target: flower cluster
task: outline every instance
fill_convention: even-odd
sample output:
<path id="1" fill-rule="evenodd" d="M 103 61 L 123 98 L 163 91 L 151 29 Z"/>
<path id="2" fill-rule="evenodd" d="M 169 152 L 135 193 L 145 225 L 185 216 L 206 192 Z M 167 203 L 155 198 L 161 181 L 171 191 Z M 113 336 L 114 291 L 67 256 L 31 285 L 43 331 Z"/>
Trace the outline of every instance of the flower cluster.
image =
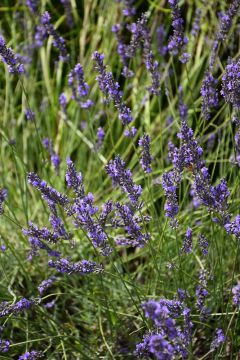
<path id="1" fill-rule="evenodd" d="M 185 52 L 183 52 L 185 47 L 188 42 L 188 40 L 186 36 L 184 36 L 184 30 L 183 26 L 184 22 L 181 16 L 180 10 L 178 6 L 178 0 L 168 0 L 172 11 L 172 17 L 173 35 L 170 37 L 168 45 L 168 49 L 171 55 L 175 56 L 179 54 L 181 54 L 180 58 L 179 59 L 182 63 L 186 63 L 189 59 L 189 55 Z"/>
<path id="2" fill-rule="evenodd" d="M 2 215 L 4 211 L 3 205 L 8 195 L 8 194 L 7 190 L 3 188 L 2 190 L 0 187 L 0 215 Z"/>
<path id="3" fill-rule="evenodd" d="M 69 0 L 60 0 L 63 5 L 65 12 L 68 26 L 71 28 L 72 28 L 74 24 L 73 19 L 73 17 L 71 5 L 71 1 Z"/>
<path id="4" fill-rule="evenodd" d="M 38 189 L 41 193 L 42 197 L 47 203 L 50 209 L 53 213 L 56 213 L 56 205 L 60 205 L 64 207 L 69 203 L 69 201 L 66 195 L 62 194 L 55 189 L 48 185 L 47 185 L 46 181 L 41 180 L 38 176 L 38 175 L 32 172 L 30 172 L 27 177 L 30 184 Z"/>
<path id="5" fill-rule="evenodd" d="M 54 268 L 61 273 L 70 275 L 73 274 L 87 274 L 95 272 L 101 272 L 103 267 L 98 265 L 94 262 L 92 262 L 87 260 L 83 260 L 79 262 L 75 263 L 70 262 L 68 259 L 60 258 L 60 259 L 55 261 L 51 260 L 49 260 L 48 264 L 49 266 Z"/>
<path id="6" fill-rule="evenodd" d="M 39 0 L 26 0 L 26 4 L 30 10 L 33 14 L 37 15 L 39 4 Z"/>
<path id="7" fill-rule="evenodd" d="M 53 284 L 56 280 L 57 278 L 54 276 L 52 276 L 46 280 L 42 281 L 38 286 L 38 288 L 40 295 L 41 295 L 49 289 Z"/>
<path id="8" fill-rule="evenodd" d="M 207 271 L 205 270 L 201 270 L 199 276 L 199 282 L 196 288 L 196 295 L 197 299 L 196 302 L 196 306 L 198 310 L 200 313 L 201 319 L 202 321 L 206 320 L 207 316 L 208 316 L 210 311 L 209 310 L 205 305 L 206 298 L 208 297 L 209 293 L 207 289 L 207 283 L 210 277 Z"/>
<path id="9" fill-rule="evenodd" d="M 217 89 L 216 89 L 218 81 L 213 76 L 210 72 L 207 72 L 203 80 L 201 88 L 202 104 L 202 112 L 205 119 L 205 120 L 209 120 L 210 118 L 211 109 L 215 107 L 217 107 L 219 100 Z"/>
<path id="10" fill-rule="evenodd" d="M 19 60 L 18 58 L 14 53 L 11 48 L 8 48 L 4 39 L 1 35 L 0 37 L 0 54 L 3 62 L 7 64 L 9 72 L 13 74 L 23 74 L 25 70 L 23 65 Z"/>
<path id="11" fill-rule="evenodd" d="M 85 100 L 87 101 L 82 101 L 82 99 L 88 95 L 89 91 L 89 87 L 87 83 L 85 82 L 83 69 L 80 63 L 79 63 L 75 65 L 75 66 L 70 72 L 68 76 L 68 83 L 70 87 L 72 90 L 72 98 L 76 101 L 77 101 L 81 108 L 88 108 L 92 106 L 93 105 L 93 101 L 89 99 Z"/>
<path id="12" fill-rule="evenodd" d="M 59 172 L 60 160 L 59 156 L 58 155 L 55 151 L 53 147 L 53 143 L 52 139 L 46 138 L 44 138 L 42 142 L 45 149 L 49 152 L 51 159 L 51 161 L 57 173 Z"/>
<path id="13" fill-rule="evenodd" d="M 10 347 L 10 341 L 8 340 L 4 340 L 0 339 L 0 353 L 5 353 L 9 351 Z"/>
<path id="14" fill-rule="evenodd" d="M 130 169 L 125 170 L 125 162 L 121 159 L 119 155 L 118 154 L 114 160 L 110 160 L 109 162 L 105 167 L 107 173 L 111 178 L 114 186 L 115 185 L 119 185 L 123 191 L 123 192 L 127 193 L 129 198 L 133 205 L 137 207 L 139 206 L 138 201 L 140 196 L 142 192 L 142 189 L 140 185 L 135 185 L 132 179 L 132 174 L 130 170 Z"/>
<path id="15" fill-rule="evenodd" d="M 33 350 L 29 352 L 27 352 L 19 357 L 18 360 L 38 360 L 43 358 L 43 353 L 40 351 Z"/>
<path id="16" fill-rule="evenodd" d="M 186 253 L 190 253 L 192 250 L 192 229 L 190 228 L 188 228 L 187 232 L 186 230 L 185 239 L 183 245 L 181 249 L 182 252 Z"/>
<path id="17" fill-rule="evenodd" d="M 157 359 L 162 360 L 169 360 L 174 359 L 179 355 L 184 358 L 187 357 L 187 349 L 191 341 L 192 335 L 192 329 L 193 325 L 190 318 L 190 309 L 185 306 L 184 302 L 177 300 L 169 300 L 163 298 L 158 301 L 150 300 L 142 305 L 145 313 L 145 316 L 153 321 L 154 327 L 152 331 L 144 336 L 143 343 L 137 344 L 135 354 L 140 357 L 142 356 L 147 358 L 153 356 Z M 183 319 L 183 324 L 181 327 L 177 322 L 177 320 L 182 317 Z"/>
<path id="18" fill-rule="evenodd" d="M 237 285 L 232 288 L 233 300 L 234 307 L 235 306 L 240 308 L 240 281 Z"/>
<path id="19" fill-rule="evenodd" d="M 220 345 L 224 343 L 226 339 L 226 338 L 222 329 L 220 329 L 220 328 L 216 330 L 216 334 L 214 339 L 211 344 L 210 348 L 213 352 L 216 349 L 218 349 Z"/>
<path id="20" fill-rule="evenodd" d="M 8 302 L 4 302 L 0 303 L 0 318 L 3 317 L 10 316 L 8 315 L 12 314 L 16 315 L 30 308 L 36 304 L 37 303 L 33 300 L 29 300 L 25 298 L 22 298 L 22 299 L 15 303 L 16 304 L 11 304 Z"/>
<path id="21" fill-rule="evenodd" d="M 224 98 L 226 102 L 232 104 L 233 108 L 240 109 L 240 90 L 239 86 L 240 78 L 240 60 L 232 60 L 226 67 L 224 75 L 222 77 L 222 87 L 221 94 Z"/>
<path id="22" fill-rule="evenodd" d="M 46 11 L 42 16 L 41 19 L 41 23 L 42 24 L 38 25 L 37 30 L 35 36 L 36 45 L 39 47 L 43 45 L 44 40 L 50 36 L 54 37 L 53 38 L 53 46 L 58 49 L 59 53 L 59 60 L 64 61 L 68 61 L 69 57 L 69 55 L 66 48 L 65 40 L 60 36 L 58 34 L 51 23 L 51 18 L 50 13 Z"/>
<path id="23" fill-rule="evenodd" d="M 208 255 L 208 245 L 209 245 L 206 238 L 203 234 L 200 234 L 198 238 L 198 243 L 203 255 L 205 256 Z"/>
<path id="24" fill-rule="evenodd" d="M 115 227 L 123 228 L 127 231 L 127 236 L 117 238 L 116 243 L 119 245 L 125 245 L 123 246 L 129 245 L 133 247 L 144 247 L 145 245 L 151 238 L 149 233 L 143 233 L 140 225 L 143 219 L 138 217 L 134 216 L 134 212 L 129 206 L 125 205 L 121 205 L 120 203 L 116 203 L 116 217 L 120 219 L 120 221 L 115 221 Z"/>
<path id="25" fill-rule="evenodd" d="M 99 74 L 97 77 L 100 89 L 105 95 L 105 96 L 110 98 L 114 103 L 119 113 L 119 118 L 122 122 L 123 126 L 129 124 L 132 120 L 131 111 L 122 100 L 122 92 L 119 90 L 120 86 L 118 82 L 115 82 L 112 73 L 106 71 L 106 66 L 103 64 L 104 56 L 98 52 L 96 50 L 93 55 L 93 59 L 96 64 L 96 69 Z"/>
<path id="26" fill-rule="evenodd" d="M 141 148 L 141 157 L 140 162 L 145 173 L 149 173 L 152 172 L 151 164 L 153 157 L 151 156 L 150 149 L 150 142 L 151 140 L 149 135 L 145 134 L 140 138 L 140 139 L 138 143 Z"/>

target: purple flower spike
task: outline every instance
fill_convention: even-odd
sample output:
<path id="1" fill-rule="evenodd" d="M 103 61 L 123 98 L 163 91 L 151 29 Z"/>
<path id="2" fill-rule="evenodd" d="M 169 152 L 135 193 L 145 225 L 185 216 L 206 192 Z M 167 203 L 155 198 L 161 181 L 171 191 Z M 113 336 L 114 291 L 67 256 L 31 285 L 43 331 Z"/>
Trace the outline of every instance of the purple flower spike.
<path id="1" fill-rule="evenodd" d="M 141 157 L 140 162 L 145 173 L 151 173 L 152 171 L 151 164 L 153 157 L 151 156 L 150 149 L 150 142 L 151 140 L 149 135 L 145 134 L 140 139 L 138 144 L 141 148 Z"/>
<path id="2" fill-rule="evenodd" d="M 53 45 L 59 52 L 59 60 L 64 61 L 68 61 L 69 57 L 69 55 L 67 52 L 65 41 L 56 31 L 53 26 L 51 22 L 51 18 L 50 14 L 47 11 L 42 15 L 41 20 L 41 24 L 37 26 L 37 31 L 35 35 L 35 40 L 38 47 L 42 46 L 45 39 L 52 35 L 53 39 Z"/>
<path id="3" fill-rule="evenodd" d="M 236 60 L 236 61 L 232 60 L 230 64 L 226 66 L 225 72 L 222 78 L 222 87 L 221 94 L 225 99 L 226 102 L 231 104 L 231 105 L 237 109 L 240 109 L 240 85 L 239 87 L 240 79 L 240 60 Z"/>
<path id="4" fill-rule="evenodd" d="M 122 92 L 119 90 L 120 86 L 118 82 L 115 82 L 112 73 L 106 71 L 106 67 L 103 63 L 104 57 L 105 56 L 95 51 L 92 57 L 96 64 L 96 69 L 99 74 L 97 77 L 100 89 L 105 95 L 105 96 L 113 101 L 119 113 L 119 118 L 124 126 L 128 124 L 132 121 L 131 111 L 122 100 Z"/>
<path id="5" fill-rule="evenodd" d="M 181 14 L 178 5 L 178 0 L 169 0 L 169 4 L 171 8 L 172 12 L 172 18 L 173 34 L 170 38 L 168 45 L 168 49 L 171 55 L 175 56 L 181 54 L 183 55 L 178 59 L 184 63 L 188 61 L 189 57 L 189 55 L 183 52 L 183 50 L 188 42 L 188 38 L 184 36 L 184 30 L 183 26 L 184 22 L 181 16 Z"/>
<path id="6" fill-rule="evenodd" d="M 234 306 L 239 307 L 240 309 L 240 281 L 235 287 L 234 286 L 232 290 L 233 298 L 233 302 Z"/>
<path id="7" fill-rule="evenodd" d="M 37 15 L 39 3 L 39 0 L 26 0 L 26 4 L 30 10 L 33 14 Z"/>
<path id="8" fill-rule="evenodd" d="M 0 215 L 2 215 L 4 213 L 3 204 L 6 199 L 8 195 L 7 189 L 1 189 L 0 187 Z"/>
<path id="9" fill-rule="evenodd" d="M 211 344 L 210 348 L 213 352 L 216 348 L 217 349 L 225 342 L 226 338 L 222 329 L 221 330 L 220 328 L 216 330 L 215 338 Z"/>
<path id="10" fill-rule="evenodd" d="M 83 97 L 84 98 L 88 95 L 89 91 L 89 87 L 87 83 L 85 82 L 83 69 L 81 64 L 79 63 L 75 65 L 74 69 L 71 70 L 68 77 L 68 83 L 70 87 L 72 90 L 72 98 L 79 104 L 81 108 L 88 108 L 92 106 L 93 104 L 92 100 L 88 99 L 85 101 L 83 101 Z"/>
<path id="11" fill-rule="evenodd" d="M 130 200 L 133 204 L 135 206 L 139 206 L 138 204 L 138 200 L 142 192 L 142 189 L 140 185 L 135 185 L 132 179 L 132 174 L 130 170 L 125 170 L 125 162 L 121 159 L 119 155 L 118 154 L 114 160 L 110 160 L 106 167 L 105 166 L 106 171 L 111 178 L 113 183 L 113 185 L 119 185 L 124 192 L 128 194 Z"/>
<path id="12" fill-rule="evenodd" d="M 43 353 L 39 351 L 31 350 L 33 351 L 27 352 L 19 357 L 18 360 L 38 360 L 43 358 Z"/>
<path id="13" fill-rule="evenodd" d="M 11 344 L 9 340 L 4 340 L 0 339 L 0 353 L 5 353 L 9 351 L 10 349 L 10 344 Z"/>
<path id="14" fill-rule="evenodd" d="M 59 156 L 58 156 L 53 147 L 53 142 L 52 140 L 48 138 L 44 138 L 42 142 L 44 147 L 49 153 L 51 158 L 51 162 L 54 168 L 57 173 L 59 172 L 60 160 Z"/>
<path id="15" fill-rule="evenodd" d="M 49 266 L 54 268 L 60 272 L 64 274 L 66 274 L 65 273 L 69 275 L 74 274 L 87 274 L 95 272 L 96 273 L 103 271 L 102 267 L 93 262 L 87 260 L 83 260 L 77 263 L 71 263 L 69 260 L 62 258 L 56 261 L 50 260 L 48 263 Z"/>
<path id="16" fill-rule="evenodd" d="M 192 229 L 190 228 L 188 228 L 187 232 L 186 230 L 185 239 L 183 245 L 181 249 L 182 252 L 188 253 L 192 252 Z"/>
<path id="17" fill-rule="evenodd" d="M 25 70 L 23 64 L 18 60 L 17 56 L 13 53 L 12 49 L 7 47 L 4 39 L 1 35 L 0 37 L 0 54 L 3 62 L 7 64 L 9 72 L 16 75 L 23 74 Z"/>

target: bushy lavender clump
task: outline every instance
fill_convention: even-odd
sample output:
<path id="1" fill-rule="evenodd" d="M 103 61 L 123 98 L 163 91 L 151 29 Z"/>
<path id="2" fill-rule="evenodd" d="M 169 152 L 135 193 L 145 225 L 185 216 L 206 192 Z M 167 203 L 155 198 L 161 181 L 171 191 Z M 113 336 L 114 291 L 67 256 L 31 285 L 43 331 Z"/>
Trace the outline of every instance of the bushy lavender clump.
<path id="1" fill-rule="evenodd" d="M 48 264 L 49 266 L 54 268 L 58 271 L 64 274 L 66 274 L 65 273 L 69 275 L 74 274 L 87 274 L 95 272 L 97 273 L 103 271 L 102 266 L 98 265 L 94 262 L 89 261 L 87 260 L 83 260 L 79 262 L 75 263 L 73 263 L 66 259 L 62 258 L 59 258 L 61 259 L 55 261 L 51 260 L 49 260 Z"/>
<path id="2" fill-rule="evenodd" d="M 205 256 L 208 255 L 208 245 L 209 245 L 206 238 L 203 234 L 200 234 L 198 238 L 198 243 L 203 255 Z"/>
<path id="3" fill-rule="evenodd" d="M 8 315 L 12 314 L 16 315 L 34 306 L 37 303 L 33 300 L 29 300 L 25 298 L 22 298 L 22 299 L 15 303 L 16 304 L 11 304 L 8 302 L 4 302 L 0 303 L 0 318 L 3 317 L 10 316 Z"/>
<path id="4" fill-rule="evenodd" d="M 183 245 L 181 249 L 182 252 L 189 253 L 192 251 L 192 229 L 190 228 L 189 227 L 185 234 L 185 239 Z"/>
<path id="5" fill-rule="evenodd" d="M 233 300 L 234 307 L 235 306 L 240 308 L 240 281 L 237 285 L 232 288 Z"/>
<path id="6" fill-rule="evenodd" d="M 9 72 L 16 75 L 23 74 L 25 70 L 23 65 L 19 60 L 18 58 L 14 53 L 12 49 L 7 47 L 4 39 L 1 35 L 0 37 L 0 54 L 3 62 L 7 64 Z"/>
<path id="7" fill-rule="evenodd" d="M 37 15 L 38 11 L 39 4 L 39 0 L 26 0 L 26 4 L 30 10 L 33 14 Z"/>
<path id="8" fill-rule="evenodd" d="M 73 19 L 73 17 L 71 5 L 71 1 L 69 0 L 60 0 L 63 5 L 65 12 L 67 20 L 67 23 L 70 28 L 72 28 L 74 24 Z"/>
<path id="9" fill-rule="evenodd" d="M 36 45 L 40 47 L 41 46 L 43 45 L 44 40 L 50 36 L 54 37 L 53 38 L 53 46 L 58 49 L 59 53 L 59 60 L 64 61 L 68 61 L 69 57 L 65 43 L 65 41 L 56 31 L 51 23 L 51 18 L 50 13 L 46 11 L 42 16 L 41 19 L 41 23 L 37 28 L 37 30 L 35 36 Z"/>
<path id="10" fill-rule="evenodd" d="M 141 157 L 140 162 L 145 173 L 150 173 L 152 172 L 151 163 L 153 158 L 150 152 L 150 145 L 151 139 L 149 135 L 145 134 L 140 138 L 138 143 L 141 148 Z"/>
<path id="11" fill-rule="evenodd" d="M 211 344 L 210 349 L 211 350 L 213 351 L 217 349 L 225 342 L 226 338 L 222 329 L 220 328 L 215 330 L 217 331 L 216 332 L 215 337 Z"/>
<path id="12" fill-rule="evenodd" d="M 43 353 L 40 351 L 33 350 L 29 352 L 27 352 L 19 357 L 18 360 L 35 360 L 42 359 L 43 357 Z"/>
<path id="13" fill-rule="evenodd" d="M 222 77 L 222 87 L 221 94 L 224 98 L 226 102 L 231 104 L 234 108 L 239 109 L 240 109 L 240 89 L 239 85 L 240 81 L 240 60 L 232 60 L 226 67 L 224 75 Z"/>
<path id="14" fill-rule="evenodd" d="M 8 340 L 6 340 L 0 339 L 0 353 L 5 353 L 9 351 L 10 350 L 10 346 L 11 342 Z"/>
<path id="15" fill-rule="evenodd" d="M 52 139 L 46 138 L 44 138 L 42 142 L 44 147 L 49 153 L 51 157 L 51 162 L 53 166 L 57 173 L 59 172 L 60 160 L 60 159 L 58 155 L 55 151 L 53 147 L 53 143 Z"/>
<path id="16" fill-rule="evenodd" d="M 38 288 L 40 295 L 41 295 L 49 289 L 53 284 L 56 280 L 57 278 L 54 276 L 52 276 L 46 280 L 42 281 L 38 286 Z"/>
<path id="17" fill-rule="evenodd" d="M 207 271 L 205 270 L 201 270 L 199 276 L 199 282 L 196 288 L 196 298 L 197 296 L 196 306 L 200 314 L 200 319 L 203 321 L 205 321 L 208 316 L 210 311 L 205 305 L 206 298 L 208 297 L 209 293 L 207 289 L 207 283 L 210 277 Z"/>
<path id="18" fill-rule="evenodd" d="M 4 210 L 3 206 L 4 202 L 6 199 L 8 195 L 7 189 L 3 188 L 1 189 L 0 187 L 0 214 L 1 216 L 4 212 Z"/>
<path id="19" fill-rule="evenodd" d="M 207 72 L 203 80 L 200 92 L 202 97 L 202 110 L 203 116 L 205 120 L 209 120 L 211 111 L 213 108 L 218 106 L 219 100 L 217 89 L 217 83 L 218 83 L 217 79 L 215 79 L 211 73 L 212 72 Z"/>
<path id="20" fill-rule="evenodd" d="M 103 64 L 104 56 L 98 52 L 96 50 L 93 55 L 93 59 L 96 64 L 96 69 L 99 74 L 97 78 L 99 85 L 101 91 L 105 94 L 106 98 L 110 98 L 114 103 L 119 113 L 119 118 L 124 126 L 125 125 L 129 124 L 133 119 L 131 115 L 131 111 L 122 100 L 122 92 L 119 90 L 120 86 L 118 82 L 115 82 L 112 73 L 106 71 L 106 66 Z"/>
<path id="21" fill-rule="evenodd" d="M 184 30 L 183 26 L 184 22 L 181 16 L 180 10 L 178 4 L 178 0 L 168 0 L 170 6 L 172 11 L 172 17 L 173 35 L 170 37 L 168 45 L 168 49 L 171 55 L 175 56 L 181 54 L 180 58 L 179 59 L 182 63 L 186 63 L 189 59 L 190 56 L 184 50 L 185 47 L 188 42 L 188 40 L 186 36 L 184 36 Z"/>
<path id="22" fill-rule="evenodd" d="M 141 224 L 141 218 L 134 216 L 134 212 L 129 206 L 125 205 L 121 205 L 120 203 L 115 203 L 116 211 L 116 216 L 121 220 L 115 222 L 116 226 L 120 228 L 123 227 L 127 232 L 127 236 L 117 238 L 116 243 L 119 245 L 125 245 L 123 246 L 129 245 L 133 247 L 144 247 L 146 243 L 150 240 L 151 237 L 149 233 L 143 233 L 141 227 L 140 222 Z"/>
<path id="23" fill-rule="evenodd" d="M 68 83 L 70 87 L 72 90 L 72 98 L 79 104 L 81 108 L 88 108 L 92 106 L 93 105 L 93 101 L 89 99 L 82 101 L 88 94 L 89 92 L 89 87 L 87 83 L 85 82 L 83 69 L 81 64 L 79 63 L 75 65 L 75 66 L 70 72 L 68 78 Z"/>
<path id="24" fill-rule="evenodd" d="M 184 358 L 187 357 L 187 350 L 192 338 L 192 329 L 193 325 L 190 318 L 190 309 L 187 308 L 184 303 L 178 300 L 170 300 L 162 298 L 158 301 L 150 300 L 142 305 L 145 313 L 145 316 L 153 321 L 154 326 L 150 333 L 145 335 L 142 343 L 137 344 L 135 354 L 139 357 L 147 357 L 154 356 L 154 358 L 161 360 L 169 360 L 174 359 L 179 355 Z M 183 325 L 179 325 L 177 321 L 181 317 L 183 317 Z"/>
<path id="25" fill-rule="evenodd" d="M 127 193 L 130 200 L 134 206 L 138 207 L 139 206 L 138 201 L 142 191 L 142 189 L 140 185 L 135 185 L 132 179 L 132 174 L 130 170 L 130 169 L 125 170 L 125 162 L 121 159 L 119 155 L 118 154 L 114 160 L 110 160 L 109 162 L 105 167 L 107 173 L 111 178 L 114 186 L 115 185 L 119 185 L 123 191 L 123 192 Z"/>

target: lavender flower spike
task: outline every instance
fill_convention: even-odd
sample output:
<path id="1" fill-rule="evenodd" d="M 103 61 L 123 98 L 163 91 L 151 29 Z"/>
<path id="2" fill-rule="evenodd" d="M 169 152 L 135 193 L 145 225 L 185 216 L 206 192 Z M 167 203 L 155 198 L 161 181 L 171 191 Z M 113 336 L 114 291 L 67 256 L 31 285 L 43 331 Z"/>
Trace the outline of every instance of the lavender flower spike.
<path id="1" fill-rule="evenodd" d="M 181 249 L 182 252 L 189 253 L 192 251 L 192 229 L 190 228 L 188 228 L 187 232 L 186 230 L 185 239 L 183 245 Z"/>
<path id="2" fill-rule="evenodd" d="M 130 200 L 135 206 L 139 206 L 138 204 L 138 200 L 142 192 L 142 189 L 140 185 L 135 185 L 132 179 L 132 174 L 130 170 L 131 169 L 125 170 L 125 164 L 123 160 L 121 159 L 119 155 L 118 154 L 114 160 L 110 160 L 109 162 L 105 167 L 106 171 L 108 174 L 112 179 L 113 185 L 119 185 L 124 192 L 128 194 Z"/>
<path id="3" fill-rule="evenodd" d="M 57 173 L 59 172 L 60 160 L 60 159 L 58 155 L 55 151 L 53 147 L 53 142 L 52 140 L 48 138 L 44 138 L 42 142 L 45 149 L 47 149 L 51 157 L 51 162 L 54 168 Z"/>
<path id="4" fill-rule="evenodd" d="M 234 306 L 238 307 L 239 309 L 240 307 L 240 282 L 235 286 L 234 286 L 232 290 L 233 298 L 233 302 Z"/>
<path id="5" fill-rule="evenodd" d="M 140 138 L 138 145 L 142 148 L 141 151 L 141 157 L 140 162 L 145 173 L 151 173 L 152 171 L 151 164 L 153 157 L 151 156 L 150 149 L 150 142 L 151 140 L 149 135 L 145 134 Z"/>
<path id="6" fill-rule="evenodd" d="M 41 193 L 43 199 L 46 200 L 48 205 L 52 212 L 56 213 L 56 205 L 58 204 L 64 207 L 69 203 L 69 201 L 66 195 L 62 194 L 55 189 L 47 185 L 46 181 L 42 181 L 38 176 L 38 175 L 32 172 L 30 172 L 27 177 L 30 184 L 38 189 Z"/>
<path id="7" fill-rule="evenodd" d="M 43 353 L 39 351 L 33 350 L 29 352 L 27 352 L 19 357 L 18 360 L 38 360 L 43 358 Z"/>
<path id="8" fill-rule="evenodd" d="M 72 90 L 72 97 L 81 107 L 82 108 L 88 108 L 93 105 L 93 101 L 89 99 L 85 101 L 82 101 L 84 97 L 88 95 L 89 91 L 89 87 L 87 83 L 85 82 L 83 69 L 80 63 L 79 63 L 75 65 L 75 66 L 70 72 L 68 78 L 68 83 L 70 87 Z"/>
<path id="9" fill-rule="evenodd" d="M 222 78 L 222 87 L 221 94 L 225 99 L 226 102 L 230 103 L 234 107 L 237 109 L 240 109 L 240 85 L 239 87 L 240 79 L 240 60 L 232 60 L 231 63 L 226 66 L 225 72 Z"/>
<path id="10" fill-rule="evenodd" d="M 119 113 L 119 118 L 124 126 L 128 124 L 132 121 L 131 111 L 122 100 L 122 93 L 119 89 L 120 86 L 118 82 L 115 82 L 112 73 L 106 71 L 106 67 L 103 63 L 104 57 L 105 56 L 95 51 L 92 57 L 96 64 L 96 69 L 99 74 L 97 77 L 100 89 L 105 95 L 106 97 L 112 99 Z"/>
<path id="11" fill-rule="evenodd" d="M 30 10 L 33 14 L 37 15 L 37 12 L 39 4 L 39 0 L 26 0 L 26 4 Z"/>
<path id="12" fill-rule="evenodd" d="M 189 60 L 189 55 L 183 51 L 185 46 L 188 42 L 188 38 L 184 36 L 184 31 L 183 26 L 184 22 L 181 16 L 181 14 L 178 5 L 178 0 L 168 0 L 170 6 L 172 11 L 172 17 L 173 19 L 172 24 L 174 31 L 173 29 L 173 34 L 170 38 L 168 45 L 168 49 L 171 55 L 175 56 L 181 53 L 183 53 L 179 59 L 183 64 Z"/>
<path id="13" fill-rule="evenodd" d="M 4 213 L 3 204 L 6 199 L 8 195 L 8 194 L 7 190 L 3 188 L 2 190 L 0 187 L 0 215 L 2 215 Z"/>
<path id="14" fill-rule="evenodd" d="M 76 170 L 74 163 L 72 162 L 70 158 L 67 158 L 67 170 L 65 178 L 66 178 L 67 185 L 68 187 L 73 189 L 75 193 L 78 198 L 83 198 L 84 196 L 84 188 L 82 179 L 82 175 L 81 173 L 77 173 Z"/>
<path id="15" fill-rule="evenodd" d="M 17 57 L 13 52 L 12 49 L 7 47 L 4 39 L 1 35 L 0 37 L 0 54 L 3 62 L 7 64 L 9 72 L 15 74 L 23 74 L 25 70 L 23 64 L 20 63 Z"/>
<path id="16" fill-rule="evenodd" d="M 43 39 L 49 36 L 53 36 L 53 46 L 58 49 L 60 54 L 59 56 L 59 60 L 66 61 L 68 61 L 69 57 L 69 55 L 66 48 L 65 41 L 62 37 L 60 37 L 56 31 L 51 23 L 51 18 L 50 14 L 47 11 L 42 15 L 41 20 L 41 24 L 38 28 L 38 33 L 36 34 L 37 38 L 39 33 L 40 38 Z"/>
<path id="17" fill-rule="evenodd" d="M 203 116 L 205 120 L 209 120 L 211 111 L 212 109 L 213 108 L 217 106 L 219 101 L 218 97 L 218 93 L 216 88 L 218 83 L 217 79 L 215 79 L 211 73 L 212 72 L 207 72 L 203 80 L 200 92 L 201 92 L 202 100 L 202 110 Z"/>
<path id="18" fill-rule="evenodd" d="M 222 344 L 225 342 L 226 338 L 222 329 L 220 329 L 220 328 L 216 330 L 216 333 L 215 338 L 212 342 L 210 348 L 213 352 L 216 348 L 217 350 L 221 345 Z"/>
<path id="19" fill-rule="evenodd" d="M 81 274 L 88 274 L 94 272 L 98 273 L 102 271 L 102 267 L 98 265 L 94 262 L 91 262 L 87 260 L 83 260 L 77 263 L 71 263 L 69 260 L 62 258 L 56 261 L 50 260 L 47 264 L 51 267 L 56 268 L 59 272 L 68 274 L 69 275 L 76 273 Z"/>
<path id="20" fill-rule="evenodd" d="M 56 282 L 56 277 L 54 276 L 52 276 L 46 280 L 42 281 L 38 286 L 38 289 L 41 296 L 44 292 L 46 292 L 53 284 L 55 280 Z"/>

